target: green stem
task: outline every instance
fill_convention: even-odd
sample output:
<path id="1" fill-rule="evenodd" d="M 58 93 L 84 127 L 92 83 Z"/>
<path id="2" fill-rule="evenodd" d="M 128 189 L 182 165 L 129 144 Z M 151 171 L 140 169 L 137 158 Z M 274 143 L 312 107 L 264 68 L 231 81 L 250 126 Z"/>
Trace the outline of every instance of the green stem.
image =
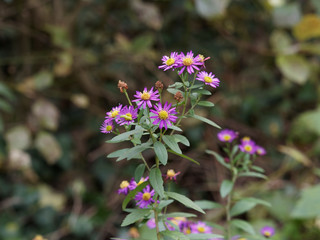
<path id="1" fill-rule="evenodd" d="M 132 106 L 133 106 L 126 90 L 127 89 L 123 89 L 123 93 L 124 92 L 127 99 L 131 107 Z"/>
<path id="2" fill-rule="evenodd" d="M 232 201 L 233 193 L 234 186 L 237 178 L 237 175 L 233 169 L 232 170 L 233 174 L 232 179 L 233 188 L 229 194 L 227 200 L 226 210 L 227 222 L 227 240 L 230 240 L 231 238 L 231 223 L 232 217 L 230 213 Z"/>
<path id="3" fill-rule="evenodd" d="M 157 240 L 161 240 L 160 235 L 159 227 L 158 220 L 158 214 L 155 206 L 154 210 L 155 222 L 156 226 L 156 230 Z"/>

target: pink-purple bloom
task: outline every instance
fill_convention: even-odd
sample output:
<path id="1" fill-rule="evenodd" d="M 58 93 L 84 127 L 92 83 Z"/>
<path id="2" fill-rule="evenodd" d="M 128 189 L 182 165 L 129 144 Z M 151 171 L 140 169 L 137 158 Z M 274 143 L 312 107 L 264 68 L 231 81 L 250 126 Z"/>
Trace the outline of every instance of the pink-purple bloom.
<path id="1" fill-rule="evenodd" d="M 243 152 L 251 154 L 251 155 L 255 153 L 256 151 L 256 145 L 254 141 L 253 141 L 249 138 L 245 138 L 241 140 L 241 144 L 239 146 L 240 150 Z"/>
<path id="2" fill-rule="evenodd" d="M 107 112 L 107 114 L 106 118 L 108 118 L 115 119 L 118 115 L 122 108 L 122 106 L 120 103 L 119 106 L 115 107 L 113 107 L 111 111 Z"/>
<path id="3" fill-rule="evenodd" d="M 173 122 L 176 122 L 177 117 L 173 115 L 178 113 L 175 111 L 175 107 L 171 108 L 171 104 L 168 104 L 168 102 L 165 103 L 163 107 L 160 101 L 157 106 L 153 106 L 155 110 L 151 109 L 150 111 L 156 115 L 150 117 L 151 119 L 155 119 L 155 121 L 153 121 L 153 124 L 158 124 L 160 121 L 159 128 L 161 129 L 164 127 L 166 130 L 168 127 L 169 124 L 171 126 Z"/>
<path id="4" fill-rule="evenodd" d="M 266 154 L 266 150 L 262 147 L 257 145 L 256 148 L 256 153 L 259 155 L 265 155 Z"/>
<path id="5" fill-rule="evenodd" d="M 268 238 L 273 236 L 275 233 L 275 229 L 273 227 L 269 226 L 267 226 L 263 227 L 260 231 L 260 232 L 263 236 Z"/>
<path id="6" fill-rule="evenodd" d="M 118 114 L 115 120 L 120 125 L 128 125 L 132 124 L 137 117 L 137 115 L 138 109 L 136 109 L 132 106 L 126 106 L 121 109 L 121 110 Z"/>
<path id="7" fill-rule="evenodd" d="M 209 73 L 205 71 L 202 71 L 198 73 L 197 76 L 196 80 L 202 81 L 203 82 L 207 85 L 211 85 L 210 86 L 215 88 L 219 86 L 220 81 L 217 77 L 216 79 L 215 76 L 212 72 Z"/>
<path id="8" fill-rule="evenodd" d="M 120 187 L 118 190 L 118 194 L 122 194 L 127 195 L 130 189 L 129 190 L 130 183 L 127 181 L 125 180 L 121 182 Z"/>
<path id="9" fill-rule="evenodd" d="M 152 218 L 148 220 L 146 224 L 148 228 L 152 229 L 156 227 L 156 225 L 155 218 Z"/>
<path id="10" fill-rule="evenodd" d="M 178 67 L 179 54 L 176 52 L 172 52 L 170 55 L 170 57 L 166 56 L 163 56 L 161 60 L 162 60 L 163 64 L 162 62 L 163 65 L 162 65 L 157 68 L 163 69 L 165 71 L 169 69 L 170 69 L 174 70 L 177 66 Z"/>
<path id="11" fill-rule="evenodd" d="M 144 188 L 142 192 L 137 193 L 137 195 L 135 197 L 135 201 L 137 201 L 137 205 L 141 208 L 146 208 L 151 204 L 154 202 L 153 197 L 155 193 L 155 191 L 150 189 L 150 185 L 147 185 L 146 188 Z"/>
<path id="12" fill-rule="evenodd" d="M 114 128 L 113 121 L 112 119 L 106 119 L 101 126 L 100 129 L 102 133 L 110 133 L 112 132 Z"/>
<path id="13" fill-rule="evenodd" d="M 192 55 L 194 55 L 192 51 L 189 51 L 185 56 L 185 54 L 181 52 L 180 57 L 178 61 L 178 67 L 181 67 L 179 74 L 182 74 L 185 69 L 186 69 L 189 74 L 190 74 L 194 73 L 194 69 L 199 70 L 199 65 L 203 65 L 202 59 L 199 56 L 199 55 L 195 57 Z"/>
<path id="14" fill-rule="evenodd" d="M 212 233 L 212 227 L 209 226 L 205 223 L 201 221 L 197 221 L 199 222 L 190 225 L 191 231 L 191 233 Z"/>
<path id="15" fill-rule="evenodd" d="M 157 101 L 161 100 L 159 98 L 158 90 L 154 91 L 153 90 L 153 86 L 149 92 L 145 86 L 143 92 L 136 91 L 136 95 L 133 96 L 136 98 L 136 99 L 131 102 L 137 102 L 137 106 L 139 109 L 142 105 L 143 109 L 145 109 L 147 105 L 150 109 L 152 106 L 151 100 L 152 101 Z"/>
<path id="16" fill-rule="evenodd" d="M 144 178 L 143 176 L 139 181 L 138 184 L 134 179 L 134 178 L 131 179 L 129 187 L 130 190 L 133 190 L 138 186 L 149 179 L 149 177 Z"/>
<path id="17" fill-rule="evenodd" d="M 221 131 L 217 134 L 219 140 L 223 142 L 232 142 L 236 137 L 237 139 L 238 134 L 235 131 L 227 129 L 225 129 Z"/>

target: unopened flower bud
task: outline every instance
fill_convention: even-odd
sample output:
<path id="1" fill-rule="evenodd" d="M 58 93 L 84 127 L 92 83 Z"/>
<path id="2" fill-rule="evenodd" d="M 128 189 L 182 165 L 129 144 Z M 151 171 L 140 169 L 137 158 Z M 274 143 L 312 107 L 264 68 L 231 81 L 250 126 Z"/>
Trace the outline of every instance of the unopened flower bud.
<path id="1" fill-rule="evenodd" d="M 174 99 L 178 102 L 181 102 L 183 100 L 183 96 L 181 92 L 179 91 L 175 93 L 177 94 L 174 95 Z"/>
<path id="2" fill-rule="evenodd" d="M 159 81 L 158 81 L 155 83 L 155 87 L 158 91 L 159 89 L 162 90 L 163 88 L 163 83 Z"/>
<path id="3" fill-rule="evenodd" d="M 133 227 L 129 229 L 129 233 L 130 237 L 135 238 L 135 239 L 140 237 L 140 235 L 137 228 Z"/>
<path id="4" fill-rule="evenodd" d="M 122 90 L 124 89 L 128 89 L 128 85 L 124 82 L 120 80 L 119 80 L 118 84 L 118 88 L 119 88 L 121 93 L 125 92 Z"/>

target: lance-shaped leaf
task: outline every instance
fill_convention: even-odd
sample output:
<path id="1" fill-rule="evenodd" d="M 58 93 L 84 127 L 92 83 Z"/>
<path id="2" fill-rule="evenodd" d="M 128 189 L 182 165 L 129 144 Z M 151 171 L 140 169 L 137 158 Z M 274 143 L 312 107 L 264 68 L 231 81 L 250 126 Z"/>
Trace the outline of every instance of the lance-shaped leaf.
<path id="1" fill-rule="evenodd" d="M 126 216 L 121 225 L 121 227 L 127 226 L 134 223 L 145 216 L 150 213 L 151 210 L 149 209 L 134 209 L 131 213 Z"/>
<path id="2" fill-rule="evenodd" d="M 221 185 L 220 188 L 220 194 L 222 198 L 226 197 L 231 191 L 233 187 L 233 182 L 229 180 L 224 180 Z"/>
<path id="3" fill-rule="evenodd" d="M 161 198 L 164 198 L 164 193 L 163 182 L 162 175 L 160 169 L 156 168 L 152 168 L 149 175 L 149 179 L 150 183 L 155 191 L 159 194 Z"/>
<path id="4" fill-rule="evenodd" d="M 133 130 L 126 132 L 120 134 L 114 137 L 110 140 L 106 141 L 108 143 L 116 143 L 128 140 L 131 140 L 128 138 L 132 135 L 143 132 L 145 130 L 141 127 L 139 126 L 135 126 L 137 127 Z"/>
<path id="5" fill-rule="evenodd" d="M 166 192 L 167 196 L 181 203 L 187 207 L 191 208 L 204 214 L 206 213 L 196 204 L 191 200 L 183 195 L 173 192 Z"/>
<path id="6" fill-rule="evenodd" d="M 180 150 L 179 146 L 176 141 L 174 137 L 172 136 L 170 136 L 164 135 L 162 138 L 166 145 L 171 149 L 176 152 L 180 154 L 182 154 L 181 150 Z"/>
<path id="7" fill-rule="evenodd" d="M 168 157 L 168 153 L 166 148 L 162 143 L 157 141 L 157 142 L 154 143 L 154 149 L 155 153 L 159 160 L 163 165 L 166 165 L 167 163 Z"/>
<path id="8" fill-rule="evenodd" d="M 180 154 L 176 152 L 169 149 L 168 152 L 169 152 L 184 158 L 192 162 L 198 164 L 196 165 L 200 165 L 201 164 L 197 161 L 183 154 Z"/>
<path id="9" fill-rule="evenodd" d="M 204 122 L 210 125 L 219 129 L 220 129 L 222 128 L 211 120 L 201 116 L 197 115 L 191 115 L 189 116 Z"/>

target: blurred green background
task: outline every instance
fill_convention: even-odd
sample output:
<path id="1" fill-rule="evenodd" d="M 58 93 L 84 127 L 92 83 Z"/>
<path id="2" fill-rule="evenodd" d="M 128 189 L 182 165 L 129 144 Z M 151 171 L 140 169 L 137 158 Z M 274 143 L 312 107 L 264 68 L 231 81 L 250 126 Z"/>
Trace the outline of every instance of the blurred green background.
<path id="1" fill-rule="evenodd" d="M 129 84 L 129 95 L 143 90 L 143 86 L 151 87 L 160 79 L 166 87 L 178 78 L 172 71 L 164 72 L 158 69 L 163 55 L 168 55 L 171 51 L 199 53 L 212 58 L 206 62 L 207 71 L 215 73 L 222 85 L 207 99 L 217 105 L 211 110 L 201 109 L 198 114 L 205 115 L 223 127 L 239 131 L 242 136 L 247 135 L 267 149 L 268 155 L 258 160 L 258 164 L 266 170 L 269 180 L 243 179 L 237 184 L 238 196 L 258 196 L 272 203 L 272 208 L 256 207 L 243 217 L 259 227 L 267 223 L 276 227 L 277 233 L 274 239 L 285 240 L 320 240 L 320 190 L 319 186 L 320 126 L 320 67 L 320 0 L 154 0 L 0 0 L 0 228 L 0 240 L 30 240 L 37 234 L 42 234 L 50 240 L 85 239 L 100 240 L 126 234 L 128 230 L 119 228 L 124 215 L 121 209 L 122 197 L 115 192 L 123 179 L 130 179 L 137 164 L 135 160 L 116 163 L 114 159 L 106 159 L 107 154 L 121 146 L 104 142 L 112 136 L 100 133 L 99 128 L 107 111 L 119 103 L 126 104 L 126 100 L 116 87 L 119 78 Z M 211 156 L 204 154 L 205 149 L 219 150 L 222 146 L 215 138 L 218 130 L 195 121 L 184 121 L 185 135 L 190 139 L 192 147 L 183 149 L 184 153 L 200 161 L 201 167 L 181 159 L 171 162 L 169 166 L 181 172 L 175 189 L 195 200 L 204 199 L 223 202 L 219 195 L 219 185 L 228 175 Z M 204 218 L 208 221 L 223 223 L 221 212 L 211 211 Z M 146 156 L 150 161 L 154 156 Z"/>

